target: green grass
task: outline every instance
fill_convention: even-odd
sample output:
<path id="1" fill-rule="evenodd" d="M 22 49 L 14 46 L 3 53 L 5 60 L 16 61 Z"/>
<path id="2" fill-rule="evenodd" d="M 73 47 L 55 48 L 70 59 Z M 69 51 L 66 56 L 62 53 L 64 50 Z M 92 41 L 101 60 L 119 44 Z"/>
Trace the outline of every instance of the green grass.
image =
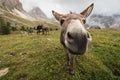
<path id="1" fill-rule="evenodd" d="M 75 62 L 75 76 L 73 76 L 69 75 L 68 71 L 66 68 L 66 63 L 65 54 L 62 46 L 59 42 L 59 39 L 60 31 L 54 31 L 50 32 L 50 35 L 35 35 L 37 34 L 27 35 L 16 34 L 6 35 L 0 35 L 0 69 L 4 68 L 9 67 L 9 72 L 6 76 L 0 77 L 0 80 L 120 80 L 120 31 L 110 30 L 89 30 L 92 35 L 93 39 L 91 43 L 89 44 L 89 48 L 85 55 L 81 56 L 77 56 Z"/>

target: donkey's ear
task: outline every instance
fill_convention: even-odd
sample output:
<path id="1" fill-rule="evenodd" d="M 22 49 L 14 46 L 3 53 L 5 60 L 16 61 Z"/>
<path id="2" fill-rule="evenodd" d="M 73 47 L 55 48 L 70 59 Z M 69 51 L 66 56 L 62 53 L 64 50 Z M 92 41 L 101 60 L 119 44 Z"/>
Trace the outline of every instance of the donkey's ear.
<path id="1" fill-rule="evenodd" d="M 52 13 L 57 20 L 60 21 L 64 15 L 62 14 L 60 14 L 52 10 Z"/>
<path id="2" fill-rule="evenodd" d="M 80 13 L 81 15 L 85 16 L 86 19 L 88 16 L 89 16 L 93 9 L 94 5 L 94 3 L 93 3 L 90 5 L 84 10 Z"/>

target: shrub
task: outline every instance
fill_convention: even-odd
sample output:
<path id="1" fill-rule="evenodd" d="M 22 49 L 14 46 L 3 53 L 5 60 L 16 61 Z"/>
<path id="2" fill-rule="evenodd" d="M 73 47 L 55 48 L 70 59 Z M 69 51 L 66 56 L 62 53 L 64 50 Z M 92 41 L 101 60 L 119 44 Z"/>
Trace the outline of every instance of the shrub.
<path id="1" fill-rule="evenodd" d="M 1 16 L 0 19 L 0 34 L 4 34 L 2 35 L 6 34 L 10 34 L 10 23 L 8 21 L 6 24 L 4 20 Z"/>
<path id="2" fill-rule="evenodd" d="M 25 27 L 23 26 L 22 25 L 20 30 L 22 31 L 26 31 Z"/>

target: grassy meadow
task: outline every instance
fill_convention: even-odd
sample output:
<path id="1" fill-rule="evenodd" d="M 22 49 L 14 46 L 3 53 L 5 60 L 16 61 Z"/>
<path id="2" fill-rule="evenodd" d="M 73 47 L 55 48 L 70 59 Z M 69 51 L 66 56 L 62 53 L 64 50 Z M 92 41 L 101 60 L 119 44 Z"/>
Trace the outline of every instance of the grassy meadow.
<path id="1" fill-rule="evenodd" d="M 89 30 L 91 34 L 93 39 L 92 42 L 90 42 L 88 50 L 85 55 L 81 56 L 77 56 L 75 62 L 75 71 L 76 71 L 74 76 L 69 75 L 68 71 L 66 68 L 66 60 L 64 51 L 62 46 L 59 41 L 60 30 L 57 31 L 51 31 L 49 35 L 41 35 L 31 34 L 27 35 L 27 34 L 22 35 L 20 34 L 0 35 L 0 69 L 9 68 L 9 73 L 4 76 L 0 77 L 0 80 L 120 80 L 120 31 L 114 30 Z"/>

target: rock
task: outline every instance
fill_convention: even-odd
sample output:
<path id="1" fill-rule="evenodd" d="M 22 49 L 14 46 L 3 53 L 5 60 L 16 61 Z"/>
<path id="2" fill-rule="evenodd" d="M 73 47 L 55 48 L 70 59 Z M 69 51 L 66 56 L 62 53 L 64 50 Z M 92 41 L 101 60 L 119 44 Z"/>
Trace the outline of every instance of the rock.
<path id="1" fill-rule="evenodd" d="M 0 77 L 4 76 L 5 75 L 9 72 L 9 68 L 5 68 L 5 69 L 0 70 Z"/>

